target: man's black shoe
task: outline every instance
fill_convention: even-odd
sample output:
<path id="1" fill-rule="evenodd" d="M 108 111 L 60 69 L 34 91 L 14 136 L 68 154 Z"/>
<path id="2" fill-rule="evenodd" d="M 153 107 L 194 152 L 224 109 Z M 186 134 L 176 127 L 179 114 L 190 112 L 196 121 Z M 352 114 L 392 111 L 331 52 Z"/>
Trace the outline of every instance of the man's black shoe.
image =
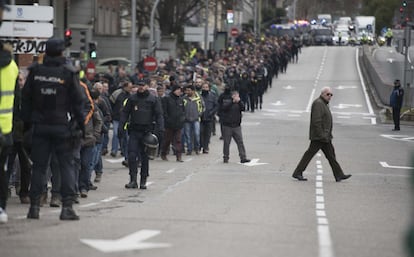
<path id="1" fill-rule="evenodd" d="M 335 177 L 336 182 L 341 182 L 339 181 L 345 180 L 351 177 L 353 175 L 349 174 L 348 175 L 344 175 L 340 177 L 336 178 Z"/>
<path id="2" fill-rule="evenodd" d="M 292 177 L 300 181 L 307 181 L 308 179 L 304 177 L 302 176 L 304 175 L 292 175 Z"/>
<path id="3" fill-rule="evenodd" d="M 27 218 L 30 219 L 39 219 L 39 215 L 40 207 L 38 206 L 30 206 L 29 211 L 27 215 Z"/>
<path id="4" fill-rule="evenodd" d="M 129 166 L 128 161 L 124 160 L 122 161 L 122 165 L 128 168 Z"/>
<path id="5" fill-rule="evenodd" d="M 393 129 L 391 130 L 393 131 L 400 131 L 400 128 L 395 128 Z"/>
<path id="6" fill-rule="evenodd" d="M 79 220 L 79 217 L 72 208 L 73 207 L 63 207 L 60 216 L 60 220 Z"/>
<path id="7" fill-rule="evenodd" d="M 138 188 L 138 185 L 136 181 L 132 181 L 127 184 L 125 184 L 125 188 L 130 189 Z"/>
<path id="8" fill-rule="evenodd" d="M 247 163 L 251 161 L 250 159 L 243 159 L 239 162 L 243 163 Z"/>
<path id="9" fill-rule="evenodd" d="M 141 176 L 140 181 L 140 189 L 147 189 L 146 183 L 147 179 L 146 177 Z"/>

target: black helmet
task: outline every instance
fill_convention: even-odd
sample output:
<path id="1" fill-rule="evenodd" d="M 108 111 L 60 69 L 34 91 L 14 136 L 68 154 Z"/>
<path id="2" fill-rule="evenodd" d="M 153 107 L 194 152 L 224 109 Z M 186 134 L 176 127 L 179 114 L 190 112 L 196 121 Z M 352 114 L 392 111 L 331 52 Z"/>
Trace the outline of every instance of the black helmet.
<path id="1" fill-rule="evenodd" d="M 152 132 L 147 132 L 149 133 L 146 133 L 143 139 L 143 143 L 145 146 L 145 151 L 148 156 L 149 159 L 154 159 L 157 152 L 157 150 L 159 142 L 157 136 L 151 133 Z"/>

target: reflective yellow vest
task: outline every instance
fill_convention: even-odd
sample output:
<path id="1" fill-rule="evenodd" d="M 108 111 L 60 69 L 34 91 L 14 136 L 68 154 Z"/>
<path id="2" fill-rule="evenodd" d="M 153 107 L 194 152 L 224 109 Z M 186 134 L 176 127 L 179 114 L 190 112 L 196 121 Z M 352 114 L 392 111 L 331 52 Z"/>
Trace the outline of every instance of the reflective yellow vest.
<path id="1" fill-rule="evenodd" d="M 3 134 L 7 134 L 11 133 L 12 129 L 13 112 L 14 98 L 14 91 L 16 83 L 16 80 L 18 76 L 18 68 L 15 62 L 12 60 L 10 64 L 0 69 L 0 129 Z"/>

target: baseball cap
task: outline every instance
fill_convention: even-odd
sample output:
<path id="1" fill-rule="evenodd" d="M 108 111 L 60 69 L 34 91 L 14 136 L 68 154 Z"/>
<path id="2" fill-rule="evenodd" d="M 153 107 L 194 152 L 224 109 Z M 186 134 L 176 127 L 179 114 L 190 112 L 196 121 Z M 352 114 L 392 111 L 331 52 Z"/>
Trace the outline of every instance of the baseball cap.
<path id="1" fill-rule="evenodd" d="M 46 45 L 46 55 L 51 56 L 59 56 L 65 49 L 65 43 L 63 39 L 52 39 L 54 38 L 47 40 Z"/>

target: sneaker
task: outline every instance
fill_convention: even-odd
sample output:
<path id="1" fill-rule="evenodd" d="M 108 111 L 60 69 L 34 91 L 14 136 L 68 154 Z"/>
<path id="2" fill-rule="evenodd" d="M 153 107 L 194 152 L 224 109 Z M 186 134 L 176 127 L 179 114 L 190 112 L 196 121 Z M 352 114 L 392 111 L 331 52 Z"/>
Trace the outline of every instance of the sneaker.
<path id="1" fill-rule="evenodd" d="M 6 212 L 0 207 L 0 223 L 7 223 L 8 221 L 8 216 Z"/>
<path id="2" fill-rule="evenodd" d="M 82 197 L 80 198 L 87 198 L 88 196 L 88 192 L 85 190 L 81 190 L 80 196 Z"/>
<path id="3" fill-rule="evenodd" d="M 96 175 L 94 181 L 95 183 L 99 183 L 100 182 L 102 177 L 102 173 L 96 173 Z"/>
<path id="4" fill-rule="evenodd" d="M 112 157 L 116 157 L 116 153 L 115 152 L 111 152 L 110 154 Z"/>
<path id="5" fill-rule="evenodd" d="M 240 163 L 247 163 L 251 161 L 250 159 L 241 159 Z"/>
<path id="6" fill-rule="evenodd" d="M 128 162 L 129 161 L 124 160 L 123 162 L 122 160 L 122 165 L 128 168 L 129 167 Z"/>
<path id="7" fill-rule="evenodd" d="M 52 207 L 56 208 L 60 207 L 60 201 L 59 196 L 55 195 L 52 195 L 49 206 Z"/>
<path id="8" fill-rule="evenodd" d="M 97 186 L 92 184 L 93 183 L 90 183 L 89 188 L 89 190 L 96 190 L 99 188 Z"/>
<path id="9" fill-rule="evenodd" d="M 106 149 L 102 149 L 101 155 L 104 156 L 108 153 L 108 150 Z"/>

